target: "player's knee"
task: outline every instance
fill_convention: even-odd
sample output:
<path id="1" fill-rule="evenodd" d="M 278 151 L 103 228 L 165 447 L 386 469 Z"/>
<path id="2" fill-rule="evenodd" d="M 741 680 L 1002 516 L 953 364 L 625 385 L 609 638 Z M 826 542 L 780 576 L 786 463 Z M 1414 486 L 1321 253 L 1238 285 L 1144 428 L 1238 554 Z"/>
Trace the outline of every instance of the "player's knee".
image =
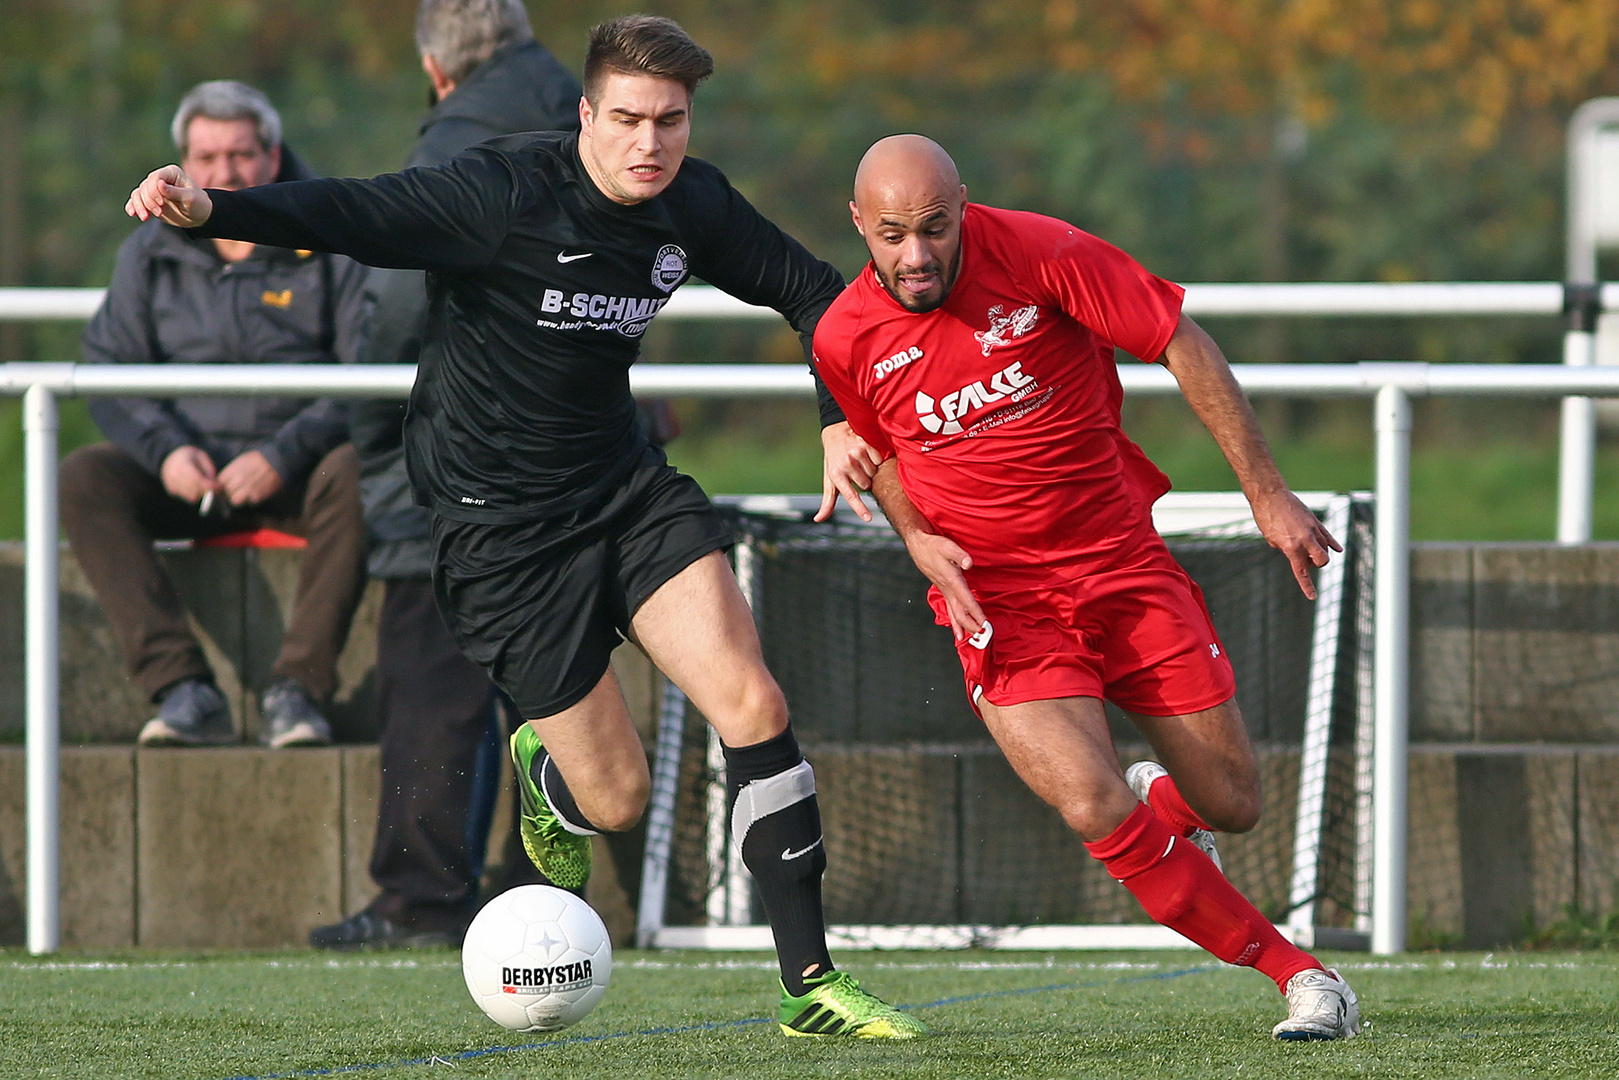
<path id="1" fill-rule="evenodd" d="M 613 807 L 608 812 L 592 817 L 592 821 L 603 833 L 620 833 L 629 831 L 639 822 L 644 812 L 646 803 L 644 798 L 637 804 L 624 804 Z"/>
<path id="2" fill-rule="evenodd" d="M 758 670 L 739 679 L 736 685 L 730 728 L 733 732 L 745 733 L 734 745 L 751 745 L 778 736 L 788 725 L 788 709 L 784 694 L 773 678 L 761 666 Z"/>
<path id="3" fill-rule="evenodd" d="M 644 814 L 650 795 L 650 776 L 643 772 L 637 775 L 626 778 L 614 792 L 612 798 L 599 808 L 592 808 L 589 812 L 590 822 L 603 832 L 624 832 L 634 828 Z"/>
<path id="4" fill-rule="evenodd" d="M 1113 791 L 1079 792 L 1073 793 L 1062 799 L 1057 808 L 1067 826 L 1087 842 L 1095 842 L 1109 836 L 1134 809 L 1136 800 L 1120 785 L 1123 795 Z"/>
<path id="5" fill-rule="evenodd" d="M 1237 834 L 1249 832 L 1258 824 L 1262 810 L 1262 793 L 1256 777 L 1242 783 L 1233 785 L 1219 806 L 1204 816 L 1211 826 L 1221 832 Z"/>

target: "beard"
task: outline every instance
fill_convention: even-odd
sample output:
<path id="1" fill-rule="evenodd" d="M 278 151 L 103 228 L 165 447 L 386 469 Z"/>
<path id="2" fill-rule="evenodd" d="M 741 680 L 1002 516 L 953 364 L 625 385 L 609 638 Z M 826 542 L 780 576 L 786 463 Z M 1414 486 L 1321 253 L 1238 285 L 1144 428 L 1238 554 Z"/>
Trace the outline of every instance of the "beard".
<path id="1" fill-rule="evenodd" d="M 925 298 L 909 293 L 900 287 L 897 279 L 892 279 L 873 263 L 874 272 L 879 282 L 895 301 L 911 313 L 927 313 L 939 308 L 948 300 L 959 273 L 962 249 L 958 243 L 947 269 L 936 261 L 918 269 L 924 272 L 932 272 L 938 274 L 941 286 L 937 297 Z"/>

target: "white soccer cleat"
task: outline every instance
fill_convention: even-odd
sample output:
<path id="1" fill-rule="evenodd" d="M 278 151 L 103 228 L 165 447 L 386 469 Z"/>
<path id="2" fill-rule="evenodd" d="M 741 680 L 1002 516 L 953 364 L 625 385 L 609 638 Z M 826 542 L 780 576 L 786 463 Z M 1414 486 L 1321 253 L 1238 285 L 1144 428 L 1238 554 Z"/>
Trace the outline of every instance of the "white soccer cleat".
<path id="1" fill-rule="evenodd" d="M 1330 1040 L 1352 1038 L 1360 1032 L 1358 1001 L 1353 991 L 1335 970 L 1313 969 L 1298 973 L 1289 980 L 1286 991 L 1290 1016 L 1273 1028 L 1273 1037 L 1284 1040 Z"/>
<path id="2" fill-rule="evenodd" d="M 1158 778 L 1169 775 L 1167 769 L 1156 762 L 1144 760 L 1132 764 L 1125 772 L 1126 782 L 1140 801 L 1150 806 L 1149 794 L 1152 785 Z M 1223 867 L 1213 832 L 1203 829 L 1195 829 L 1186 838 L 1203 852 L 1223 874 Z"/>

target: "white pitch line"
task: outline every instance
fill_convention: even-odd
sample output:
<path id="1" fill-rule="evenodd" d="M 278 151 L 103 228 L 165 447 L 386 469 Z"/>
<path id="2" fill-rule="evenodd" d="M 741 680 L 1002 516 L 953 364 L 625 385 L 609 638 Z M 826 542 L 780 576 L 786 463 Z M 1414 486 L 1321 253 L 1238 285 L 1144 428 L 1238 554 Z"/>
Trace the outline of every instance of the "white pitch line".
<path id="1" fill-rule="evenodd" d="M 441 961 L 426 961 L 414 959 L 355 959 L 265 960 L 250 957 L 212 959 L 205 962 L 176 960 L 96 961 L 11 961 L 0 964 L 0 969 L 86 972 L 141 970 L 166 970 L 249 965 L 288 970 L 343 969 L 367 968 L 376 969 L 403 969 L 460 967 L 460 958 L 447 958 Z"/>
<path id="2" fill-rule="evenodd" d="M 1565 961 L 1502 960 L 1487 956 L 1475 961 L 1460 961 L 1452 959 L 1439 959 L 1432 961 L 1353 961 L 1334 964 L 1340 971 L 1446 971 L 1455 970 L 1478 971 L 1509 970 L 1575 970 L 1594 965 Z"/>
<path id="3" fill-rule="evenodd" d="M 1171 963 L 1136 962 L 1062 962 L 1050 958 L 1041 961 L 960 960 L 936 962 L 863 961 L 849 965 L 856 970 L 873 969 L 918 971 L 1051 970 L 1074 971 L 1142 971 L 1175 970 L 1179 966 Z M 634 958 L 617 963 L 618 967 L 646 970 L 724 970 L 773 971 L 779 967 L 776 962 L 757 960 L 723 960 L 688 962 Z"/>
<path id="4" fill-rule="evenodd" d="M 207 961 L 161 960 L 109 961 L 40 961 L 18 960 L 0 962 L 2 970 L 100 973 L 104 972 L 199 969 L 213 967 L 252 965 L 288 971 L 363 969 L 394 970 L 459 968 L 459 957 L 447 956 L 442 959 L 315 958 L 258 960 L 251 957 L 212 959 Z M 1042 960 L 1013 961 L 966 959 L 939 961 L 880 961 L 855 963 L 854 968 L 905 971 L 1141 971 L 1172 970 L 1175 964 L 1130 961 L 1066 962 L 1049 956 Z M 1537 960 L 1489 955 L 1474 959 L 1437 958 L 1417 960 L 1351 960 L 1336 963 L 1338 970 L 1379 972 L 1577 970 L 1594 965 L 1572 961 Z M 774 971 L 778 964 L 762 960 L 721 960 L 685 961 L 626 956 L 616 966 L 629 970 L 750 971 Z"/>

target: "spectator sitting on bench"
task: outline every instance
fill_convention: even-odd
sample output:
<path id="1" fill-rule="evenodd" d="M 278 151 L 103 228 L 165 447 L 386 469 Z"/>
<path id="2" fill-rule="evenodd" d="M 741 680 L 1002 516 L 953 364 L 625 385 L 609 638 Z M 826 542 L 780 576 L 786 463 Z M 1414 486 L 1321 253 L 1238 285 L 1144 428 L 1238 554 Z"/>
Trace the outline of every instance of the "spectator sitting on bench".
<path id="1" fill-rule="evenodd" d="M 365 535 L 358 493 L 358 458 L 349 443 L 345 407 L 330 399 L 176 397 L 167 399 L 93 399 L 89 411 L 109 442 L 81 448 L 64 459 L 59 476 L 62 523 L 74 553 L 106 612 L 133 679 L 159 708 L 138 736 L 143 745 L 206 745 L 238 741 L 228 704 L 216 684 L 178 596 L 153 549 L 154 539 L 202 538 L 267 526 L 307 537 L 294 607 L 262 704 L 262 740 L 272 747 L 324 744 L 332 739 L 321 707 L 336 687 L 336 662 L 365 582 Z M 366 270 L 344 257 L 201 238 L 155 220 L 141 226 L 121 246 L 106 298 L 82 335 L 84 360 L 97 363 L 323 364 L 356 359 Z M 262 93 L 237 81 L 203 82 L 184 96 L 170 130 L 186 170 L 210 188 L 235 189 L 312 175 L 281 143 L 280 118 Z"/>

